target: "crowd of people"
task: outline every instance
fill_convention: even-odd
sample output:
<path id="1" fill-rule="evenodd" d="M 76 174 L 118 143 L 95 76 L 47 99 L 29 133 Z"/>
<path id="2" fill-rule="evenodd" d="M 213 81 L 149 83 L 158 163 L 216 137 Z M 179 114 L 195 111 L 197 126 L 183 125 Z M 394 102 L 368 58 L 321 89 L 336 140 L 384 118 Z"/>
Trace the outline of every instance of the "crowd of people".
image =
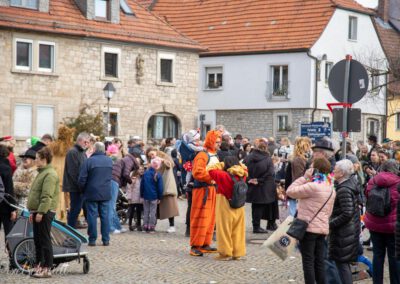
<path id="1" fill-rule="evenodd" d="M 383 266 L 386 253 L 389 261 L 390 283 L 400 283 L 400 229 L 398 205 L 400 185 L 399 167 L 400 155 L 400 141 L 386 141 L 380 146 L 375 136 L 368 137 L 368 145 L 361 141 L 355 146 L 348 142 L 345 156 L 341 154 L 340 146 L 327 137 L 313 143 L 308 137 L 297 137 L 293 144 L 286 136 L 277 143 L 273 137 L 252 140 L 239 134 L 234 137 L 220 124 L 208 133 L 201 142 L 199 130 L 190 130 L 179 139 L 167 138 L 158 145 L 146 145 L 137 135 L 129 140 L 126 148 L 119 138 L 101 141 L 99 137 L 84 132 L 78 134 L 74 143 L 57 143 L 50 134 L 38 139 L 30 139 L 30 146 L 17 160 L 13 153 L 13 137 L 3 137 L 0 146 L 0 177 L 6 193 L 15 197 L 16 201 L 27 208 L 31 214 L 37 258 L 34 277 L 41 278 L 51 277 L 52 261 L 52 250 L 50 234 L 51 222 L 55 216 L 63 218 L 62 208 L 66 208 L 66 222 L 73 228 L 87 228 L 89 247 L 98 245 L 97 223 L 100 218 L 101 240 L 103 246 L 110 246 L 110 235 L 133 231 L 155 234 L 158 220 L 169 220 L 168 233 L 175 233 L 175 217 L 179 215 L 178 199 L 187 199 L 185 235 L 190 238 L 190 255 L 199 257 L 209 253 L 217 253 L 216 260 L 237 260 L 246 255 L 246 231 L 244 202 L 251 203 L 252 233 L 263 234 L 274 231 L 279 227 L 280 205 L 287 206 L 289 214 L 308 223 L 306 233 L 299 241 L 305 283 L 352 283 L 351 263 L 358 261 L 363 252 L 363 245 L 372 250 L 373 259 L 370 271 L 375 284 L 383 283 Z M 18 213 L 14 208 L 3 201 L 0 205 L 0 220 L 6 235 L 10 232 Z M 129 202 L 128 229 L 121 226 L 116 207 L 118 196 L 122 190 Z M 364 228 L 369 230 L 372 240 L 363 243 L 360 237 Z M 242 198 L 244 188 L 245 192 L 243 204 L 236 205 Z M 217 239 L 217 248 L 211 244 Z M 54 162 L 61 155 L 61 162 Z M 382 196 L 382 202 L 376 202 Z"/>

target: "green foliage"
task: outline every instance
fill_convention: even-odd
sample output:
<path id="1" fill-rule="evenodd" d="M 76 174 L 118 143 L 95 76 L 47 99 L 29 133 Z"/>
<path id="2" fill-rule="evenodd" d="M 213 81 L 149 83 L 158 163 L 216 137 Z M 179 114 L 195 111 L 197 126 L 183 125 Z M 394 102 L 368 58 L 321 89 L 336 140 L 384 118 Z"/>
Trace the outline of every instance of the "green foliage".
<path id="1" fill-rule="evenodd" d="M 104 139 L 104 127 L 103 116 L 101 111 L 94 113 L 90 110 L 90 106 L 85 105 L 81 107 L 78 117 L 72 117 L 64 118 L 64 122 L 66 126 L 76 129 L 74 137 L 75 140 L 79 133 L 84 132 L 91 133 Z"/>

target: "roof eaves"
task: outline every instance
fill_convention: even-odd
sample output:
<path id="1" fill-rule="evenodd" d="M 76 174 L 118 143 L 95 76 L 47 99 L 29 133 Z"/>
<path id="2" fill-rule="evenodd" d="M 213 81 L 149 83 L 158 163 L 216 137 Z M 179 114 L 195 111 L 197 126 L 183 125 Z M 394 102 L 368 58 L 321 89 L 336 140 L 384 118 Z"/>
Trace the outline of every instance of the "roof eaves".
<path id="1" fill-rule="evenodd" d="M 308 52 L 310 48 L 298 48 L 294 49 L 290 49 L 272 50 L 264 50 L 244 51 L 230 51 L 214 52 L 210 52 L 200 53 L 200 57 L 205 57 L 226 56 L 233 56 L 246 55 L 267 54 L 271 54 L 292 53 L 299 53 Z"/>
<path id="2" fill-rule="evenodd" d="M 377 13 L 373 10 L 370 10 L 370 12 L 365 11 L 351 8 L 347 7 L 337 4 L 334 5 L 334 6 L 339 9 L 345 10 L 361 14 L 372 16 L 373 16 Z"/>

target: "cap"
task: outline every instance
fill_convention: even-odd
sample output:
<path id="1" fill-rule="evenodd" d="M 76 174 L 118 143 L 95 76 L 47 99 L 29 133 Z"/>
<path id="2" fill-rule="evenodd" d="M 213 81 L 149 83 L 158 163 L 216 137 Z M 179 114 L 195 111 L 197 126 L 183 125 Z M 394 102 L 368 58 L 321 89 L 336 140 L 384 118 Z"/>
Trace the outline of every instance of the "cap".
<path id="1" fill-rule="evenodd" d="M 239 140 L 243 139 L 243 138 L 241 134 L 237 134 L 234 138 L 235 139 L 239 139 Z"/>
<path id="2" fill-rule="evenodd" d="M 36 159 L 36 152 L 34 150 L 30 149 L 29 149 L 23 154 L 18 156 L 21 158 L 27 158 Z"/>
<path id="3" fill-rule="evenodd" d="M 333 152 L 334 151 L 332 143 L 333 142 L 323 139 L 316 141 L 313 147 L 312 146 L 313 151 L 315 149 L 321 149 L 331 151 Z"/>

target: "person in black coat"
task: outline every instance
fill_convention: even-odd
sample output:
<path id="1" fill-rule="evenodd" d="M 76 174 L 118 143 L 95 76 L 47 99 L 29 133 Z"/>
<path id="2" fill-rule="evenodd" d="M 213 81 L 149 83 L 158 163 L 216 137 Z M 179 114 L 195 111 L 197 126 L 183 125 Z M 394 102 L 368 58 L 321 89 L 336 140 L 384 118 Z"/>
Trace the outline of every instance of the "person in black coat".
<path id="1" fill-rule="evenodd" d="M 333 210 L 329 224 L 330 228 L 329 241 L 329 258 L 335 261 L 341 280 L 343 284 L 353 283 L 350 263 L 357 261 L 359 252 L 361 227 L 360 224 L 360 206 L 359 201 L 360 189 L 356 179 L 351 177 L 354 171 L 352 162 L 348 159 L 337 162 L 334 171 L 336 193 L 336 197 Z"/>
<path id="2" fill-rule="evenodd" d="M 267 145 L 262 142 L 245 158 L 244 163 L 247 165 L 249 174 L 247 182 L 249 187 L 248 190 L 246 203 L 252 203 L 252 211 L 253 233 L 267 233 L 267 231 L 261 228 L 260 223 L 261 219 L 265 219 L 268 220 L 267 230 L 273 231 L 277 228 L 275 220 L 279 218 L 279 211 L 276 190 L 276 185 L 274 179 L 274 168 L 272 160 L 268 152 Z"/>
<path id="3" fill-rule="evenodd" d="M 9 162 L 7 158 L 9 154 L 9 151 L 7 147 L 3 145 L 0 145 L 0 175 L 2 182 L 4 186 L 4 189 L 0 189 L 0 191 L 3 191 L 8 194 L 14 197 L 13 183 L 12 178 L 12 170 Z M 10 232 L 12 228 L 17 215 L 16 211 L 17 210 L 7 204 L 4 200 L 0 202 L 0 220 L 3 225 L 4 229 L 5 237 Z M 6 199 L 11 203 L 15 203 L 12 199 Z"/>

